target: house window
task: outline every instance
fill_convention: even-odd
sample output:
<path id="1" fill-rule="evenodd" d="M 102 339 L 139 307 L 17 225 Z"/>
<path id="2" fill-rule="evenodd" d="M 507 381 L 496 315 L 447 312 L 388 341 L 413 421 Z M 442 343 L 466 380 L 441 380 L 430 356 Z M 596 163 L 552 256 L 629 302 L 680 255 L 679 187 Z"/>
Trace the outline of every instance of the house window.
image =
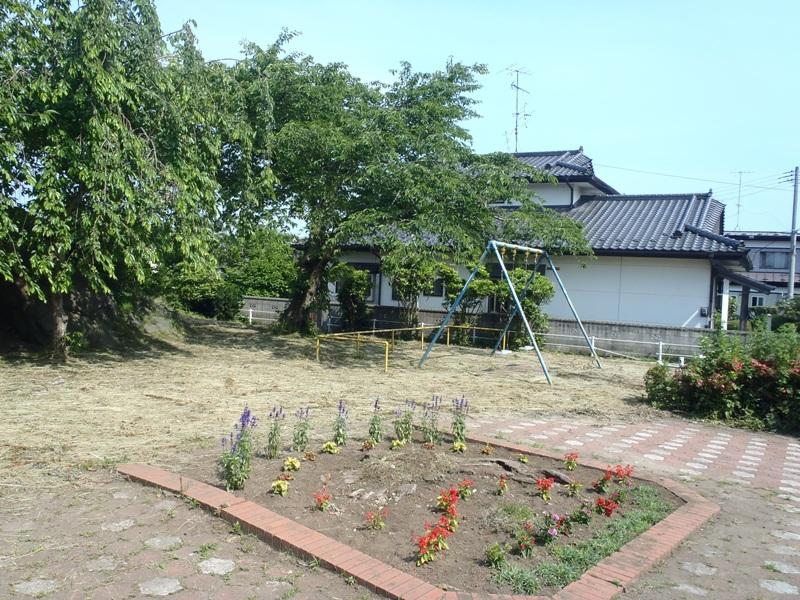
<path id="1" fill-rule="evenodd" d="M 772 251 L 762 251 L 760 254 L 760 268 L 765 269 L 778 269 L 783 270 L 788 269 L 789 263 L 790 253 L 786 252 Z"/>
<path id="2" fill-rule="evenodd" d="M 763 307 L 764 305 L 765 300 L 764 296 L 758 296 L 754 295 L 750 297 L 750 307 Z"/>
<path id="3" fill-rule="evenodd" d="M 440 278 L 436 278 L 433 282 L 431 289 L 425 293 L 426 296 L 431 297 L 441 298 L 445 296 L 445 292 L 444 281 Z"/>

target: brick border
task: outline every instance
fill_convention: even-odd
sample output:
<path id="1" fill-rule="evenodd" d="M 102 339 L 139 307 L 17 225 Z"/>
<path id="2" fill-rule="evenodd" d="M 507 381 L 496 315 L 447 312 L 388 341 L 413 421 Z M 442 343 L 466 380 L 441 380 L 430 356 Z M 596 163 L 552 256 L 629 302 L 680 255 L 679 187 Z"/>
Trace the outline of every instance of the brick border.
<path id="1" fill-rule="evenodd" d="M 403 571 L 395 568 L 318 532 L 256 504 L 213 486 L 148 465 L 138 464 L 118 465 L 117 471 L 132 480 L 164 489 L 189 498 L 230 522 L 239 522 L 242 527 L 278 549 L 288 551 L 307 559 L 314 559 L 330 570 L 347 574 L 371 590 L 388 598 L 403 600 L 473 600 L 485 599 L 502 600 L 608 600 L 625 591 L 626 587 L 671 553 L 679 544 L 720 510 L 718 506 L 677 482 L 664 478 L 637 475 L 637 479 L 657 484 L 672 492 L 686 503 L 658 523 L 586 571 L 581 578 L 558 591 L 551 597 L 447 592 Z M 466 441 L 479 444 L 488 444 L 517 453 L 560 460 L 562 455 L 548 450 L 536 449 L 482 436 L 469 436 Z M 607 463 L 587 459 L 580 462 L 584 466 L 604 470 Z"/>

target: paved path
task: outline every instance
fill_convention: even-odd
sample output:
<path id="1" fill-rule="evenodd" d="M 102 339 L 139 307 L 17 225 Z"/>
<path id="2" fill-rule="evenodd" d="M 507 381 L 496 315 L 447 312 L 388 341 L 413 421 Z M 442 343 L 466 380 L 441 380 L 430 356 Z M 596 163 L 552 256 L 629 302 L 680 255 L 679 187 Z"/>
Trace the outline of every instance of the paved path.
<path id="1" fill-rule="evenodd" d="M 624 596 L 631 600 L 690 599 L 694 598 L 759 600 L 800 597 L 800 444 L 796 438 L 768 433 L 757 433 L 678 419 L 667 419 L 646 423 L 613 425 L 579 417 L 546 416 L 522 417 L 512 420 L 477 418 L 471 428 L 484 434 L 563 451 L 575 450 L 581 454 L 614 463 L 631 463 L 644 470 L 682 479 L 700 493 L 721 506 L 721 511 L 715 519 L 681 545 L 673 555 L 635 584 Z"/>
<path id="2" fill-rule="evenodd" d="M 573 418 L 557 417 L 544 417 L 535 419 L 498 420 L 478 419 L 478 430 L 485 435 L 496 435 L 508 439 L 537 445 L 576 451 L 587 456 L 595 455 L 613 462 L 619 461 L 638 464 L 651 470 L 664 471 L 685 479 L 699 477 L 770 488 L 777 488 L 784 493 L 800 495 L 800 444 L 796 438 L 764 433 L 757 433 L 713 425 L 708 425 L 676 419 L 646 423 L 611 425 Z"/>

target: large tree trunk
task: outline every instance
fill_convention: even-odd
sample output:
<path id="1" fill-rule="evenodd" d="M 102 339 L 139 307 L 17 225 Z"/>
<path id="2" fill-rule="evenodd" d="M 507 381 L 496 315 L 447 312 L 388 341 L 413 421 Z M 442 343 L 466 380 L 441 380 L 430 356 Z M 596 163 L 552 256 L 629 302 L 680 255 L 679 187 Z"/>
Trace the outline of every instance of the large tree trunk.
<path id="1" fill-rule="evenodd" d="M 55 293 L 50 296 L 48 302 L 52 323 L 51 354 L 52 359 L 61 362 L 66 362 L 67 358 L 67 341 L 66 337 L 67 331 L 67 315 L 64 309 L 63 294 Z"/>
<path id="2" fill-rule="evenodd" d="M 323 276 L 331 258 L 325 255 L 316 255 L 307 250 L 302 263 L 303 267 L 302 271 L 306 276 L 301 287 L 293 294 L 289 304 L 282 315 L 281 321 L 286 331 L 308 333 L 312 331 L 316 325 L 311 318 L 311 312 L 320 294 L 324 292 L 322 288 Z"/>

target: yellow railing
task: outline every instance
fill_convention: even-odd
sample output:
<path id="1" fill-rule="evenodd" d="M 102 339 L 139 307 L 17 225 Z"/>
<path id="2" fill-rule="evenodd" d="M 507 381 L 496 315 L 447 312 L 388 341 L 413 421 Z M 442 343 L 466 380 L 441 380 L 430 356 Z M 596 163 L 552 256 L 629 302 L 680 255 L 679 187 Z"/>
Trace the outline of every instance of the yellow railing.
<path id="1" fill-rule="evenodd" d="M 360 352 L 361 344 L 379 344 L 384 346 L 384 372 L 388 372 L 390 350 L 394 350 L 397 334 L 404 332 L 419 333 L 420 347 L 424 352 L 425 346 L 426 331 L 437 331 L 440 325 L 434 325 L 391 329 L 381 329 L 323 334 L 316 336 L 315 345 L 316 360 L 320 361 L 322 341 L 337 341 L 355 343 L 357 352 Z M 445 343 L 448 348 L 451 344 L 451 329 L 469 330 L 474 333 L 480 331 L 501 332 L 501 329 L 466 325 L 448 325 L 445 329 Z M 505 332 L 502 337 L 501 348 L 506 350 L 509 332 Z M 375 339 L 375 335 L 386 335 L 390 336 L 388 340 Z"/>

